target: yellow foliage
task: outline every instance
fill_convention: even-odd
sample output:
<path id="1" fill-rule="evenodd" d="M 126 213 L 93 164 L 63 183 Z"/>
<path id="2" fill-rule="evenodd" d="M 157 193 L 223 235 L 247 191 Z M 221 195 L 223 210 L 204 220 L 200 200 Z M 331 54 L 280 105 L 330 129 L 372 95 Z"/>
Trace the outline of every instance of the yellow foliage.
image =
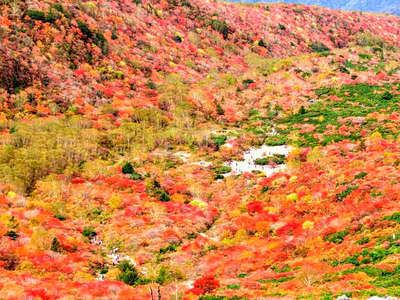
<path id="1" fill-rule="evenodd" d="M 117 280 L 119 275 L 120 275 L 121 272 L 120 271 L 118 268 L 112 268 L 105 274 L 105 278 L 108 280 Z"/>
<path id="2" fill-rule="evenodd" d="M 281 243 L 277 241 L 272 241 L 268 243 L 267 248 L 268 250 L 272 250 L 278 247 L 279 247 L 279 246 Z"/>
<path id="3" fill-rule="evenodd" d="M 230 217 L 236 217 L 240 216 L 241 212 L 240 209 L 233 209 L 235 210 L 231 210 L 229 213 Z"/>
<path id="4" fill-rule="evenodd" d="M 172 201 L 180 203 L 184 203 L 186 201 L 187 197 L 185 195 L 177 193 L 174 194 L 170 196 L 172 197 L 170 197 Z"/>
<path id="5" fill-rule="evenodd" d="M 97 159 L 95 160 L 86 162 L 83 167 L 82 174 L 83 177 L 88 178 L 94 178 L 100 175 L 110 176 L 111 175 L 113 171 L 110 167 L 110 163 L 107 162 L 101 159 Z"/>
<path id="6" fill-rule="evenodd" d="M 275 207 L 271 207 L 273 206 L 269 207 L 265 207 L 264 210 L 268 211 L 270 213 L 278 213 L 279 209 Z"/>
<path id="7" fill-rule="evenodd" d="M 11 191 L 10 190 L 7 194 L 7 197 L 10 199 L 14 199 L 17 195 L 15 192 Z"/>
<path id="8" fill-rule="evenodd" d="M 240 256 L 241 260 L 242 259 L 250 258 L 254 255 L 253 252 L 249 251 L 243 251 Z"/>
<path id="9" fill-rule="evenodd" d="M 51 245 L 52 240 L 54 236 L 51 232 L 46 230 L 43 227 L 39 226 L 34 229 L 30 239 L 29 246 L 31 249 L 38 250 L 49 250 Z"/>
<path id="10" fill-rule="evenodd" d="M 361 168 L 365 165 L 365 161 L 359 160 L 355 160 L 351 162 L 350 165 L 351 168 Z"/>
<path id="11" fill-rule="evenodd" d="M 382 136 L 380 132 L 377 131 L 373 133 L 368 137 L 368 141 L 372 143 L 376 143 L 381 140 L 382 140 Z"/>
<path id="12" fill-rule="evenodd" d="M 306 203 L 311 203 L 312 201 L 312 196 L 310 195 L 306 195 L 302 197 L 302 201 L 304 201 Z"/>
<path id="13" fill-rule="evenodd" d="M 314 227 L 314 222 L 308 220 L 304 222 L 303 221 L 302 228 L 306 230 L 311 229 L 315 228 Z"/>
<path id="14" fill-rule="evenodd" d="M 86 272 L 82 271 L 79 271 L 74 274 L 74 279 L 72 280 L 79 282 L 86 282 L 94 280 L 94 276 Z"/>
<path id="15" fill-rule="evenodd" d="M 383 154 L 384 162 L 386 164 L 391 164 L 395 163 L 397 155 L 395 154 L 397 153 L 390 152 L 386 152 L 386 150 Z"/>
<path id="16" fill-rule="evenodd" d="M 246 239 L 248 237 L 247 233 L 245 229 L 239 229 L 235 234 L 234 240 L 235 239 L 237 241 L 241 241 Z"/>
<path id="17" fill-rule="evenodd" d="M 278 187 L 282 184 L 286 182 L 286 178 L 282 177 L 280 177 L 276 179 L 271 182 L 272 187 Z"/>
<path id="18" fill-rule="evenodd" d="M 285 69 L 289 67 L 293 64 L 293 59 L 291 58 L 275 58 L 277 59 L 269 58 L 265 58 L 255 53 L 250 53 L 245 56 L 245 60 L 246 62 L 250 67 L 250 68 L 257 69 L 258 72 L 265 76 L 267 76 L 271 74 Z"/>
<path id="19" fill-rule="evenodd" d="M 17 269 L 20 270 L 30 270 L 34 269 L 34 265 L 29 261 L 23 261 L 18 265 Z"/>
<path id="20" fill-rule="evenodd" d="M 10 228 L 16 228 L 18 226 L 18 222 L 16 220 L 12 215 L 8 213 L 3 213 L 5 214 L 0 215 L 0 223 L 1 223 L 7 227 Z"/>
<path id="21" fill-rule="evenodd" d="M 307 157 L 307 161 L 312 162 L 317 162 L 321 157 L 322 159 L 322 154 L 320 148 L 321 147 L 317 147 L 319 146 L 315 147 L 308 153 Z"/>
<path id="22" fill-rule="evenodd" d="M 121 207 L 122 201 L 121 197 L 117 194 L 113 194 L 109 199 L 108 202 L 109 206 L 113 209 L 119 209 Z"/>
<path id="23" fill-rule="evenodd" d="M 292 193 L 286 196 L 286 198 L 287 200 L 292 201 L 294 202 L 298 200 L 298 195 L 296 193 Z"/>
<path id="24" fill-rule="evenodd" d="M 195 199 L 191 201 L 190 204 L 197 207 L 202 208 L 202 209 L 207 207 L 208 205 L 207 203 L 199 199 Z"/>

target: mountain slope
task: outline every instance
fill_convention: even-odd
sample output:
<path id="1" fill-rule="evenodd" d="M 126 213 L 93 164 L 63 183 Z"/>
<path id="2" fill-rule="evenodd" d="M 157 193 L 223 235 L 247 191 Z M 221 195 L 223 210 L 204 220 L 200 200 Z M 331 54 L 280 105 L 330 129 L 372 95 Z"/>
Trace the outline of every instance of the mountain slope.
<path id="1" fill-rule="evenodd" d="M 317 5 L 330 8 L 348 10 L 352 11 L 381 12 L 393 14 L 399 14 L 400 1 L 397 0 L 375 1 L 356 0 L 348 1 L 333 1 L 325 0 L 317 1 L 319 0 L 314 0 L 294 1 L 286 0 L 284 1 L 278 1 L 285 3 L 295 3 L 309 5 Z M 276 1 L 267 1 L 250 0 L 248 1 L 231 1 L 234 2 L 241 2 L 256 3 L 261 2 L 268 3 L 268 2 L 272 3 Z"/>
<path id="2" fill-rule="evenodd" d="M 3 28 L 1 52 L 3 75 L 15 69 L 16 78 L 3 78 L 3 86 L 11 97 L 14 90 L 38 84 L 38 88 L 47 94 L 31 103 L 33 112 L 39 104 L 48 113 L 48 104 L 57 103 L 52 109 L 63 113 L 72 103 L 78 107 L 84 103 L 87 108 L 97 110 L 94 104 L 111 103 L 117 86 L 120 91 L 118 100 L 125 103 L 124 107 L 140 106 L 144 101 L 148 105 L 159 105 L 155 90 L 145 86 L 150 79 L 157 81 L 154 70 L 179 73 L 191 81 L 200 79 L 202 74 L 213 69 L 232 67 L 232 72 L 243 72 L 242 61 L 246 52 L 253 51 L 263 56 L 282 57 L 310 52 L 312 43 L 323 43 L 329 48 L 344 47 L 355 38 L 358 32 L 366 31 L 378 35 L 384 40 L 395 45 L 400 45 L 398 19 L 394 17 L 342 12 L 314 7 L 304 7 L 300 9 L 293 5 L 272 6 L 267 10 L 262 7 L 248 7 L 200 1 L 181 6 L 173 2 L 149 3 L 145 2 L 139 5 L 127 1 L 120 5 L 113 2 L 89 2 L 68 8 L 74 2 L 65 2 L 65 13 L 40 2 L 31 1 L 29 7 L 24 3 L 5 8 L 6 13 L 2 17 Z M 96 72 L 93 84 L 87 85 L 84 74 Z M 114 61 L 120 61 L 119 66 L 108 64 Z M 82 99 L 82 104 L 74 103 L 75 99 Z M 45 21 L 46 15 L 54 20 Z M 64 88 L 59 89 L 61 81 Z M 139 87 L 135 92 L 133 85 Z M 31 19 L 26 13 L 33 14 Z"/>
<path id="3" fill-rule="evenodd" d="M 394 16 L 340 11 L 323 8 L 289 4 L 269 5 L 247 5 L 198 0 L 166 1 L 37 1 L 0 0 L 0 214 L 0 299 L 256 299 L 276 297 L 301 297 L 331 299 L 345 294 L 364 299 L 373 295 L 399 296 L 398 279 L 399 274 L 400 150 L 399 138 L 400 118 L 400 19 Z"/>

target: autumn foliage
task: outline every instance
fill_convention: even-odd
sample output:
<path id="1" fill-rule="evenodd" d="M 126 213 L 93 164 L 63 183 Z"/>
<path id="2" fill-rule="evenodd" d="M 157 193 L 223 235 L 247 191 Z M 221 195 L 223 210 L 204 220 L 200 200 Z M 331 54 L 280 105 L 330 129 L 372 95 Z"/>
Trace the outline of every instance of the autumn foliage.
<path id="1" fill-rule="evenodd" d="M 338 11 L 312 6 L 289 4 L 263 4 L 249 5 L 200 0 L 74 1 L 27 1 L 14 0 L 0 2 L 0 299 L 268 299 L 272 297 L 332 299 L 344 295 L 362 299 L 372 296 L 400 296 L 398 255 L 400 250 L 400 109 L 400 18 L 391 15 Z M 287 146 L 289 154 L 265 153 L 254 161 L 255 168 L 235 173 L 234 167 L 243 162 L 244 152 L 262 147 L 272 150 Z"/>

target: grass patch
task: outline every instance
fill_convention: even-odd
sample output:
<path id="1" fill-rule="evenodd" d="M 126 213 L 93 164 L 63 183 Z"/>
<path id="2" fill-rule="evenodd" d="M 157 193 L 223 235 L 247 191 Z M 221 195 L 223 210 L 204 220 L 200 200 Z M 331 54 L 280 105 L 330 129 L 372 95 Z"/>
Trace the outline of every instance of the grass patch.
<path id="1" fill-rule="evenodd" d="M 345 135 L 338 130 L 343 125 L 339 120 L 351 117 L 361 117 L 365 118 L 360 128 L 372 133 L 376 131 L 380 132 L 383 137 L 390 136 L 397 137 L 399 133 L 390 129 L 392 121 L 388 120 L 378 123 L 378 121 L 367 117 L 370 113 L 378 112 L 390 115 L 393 112 L 398 111 L 398 107 L 400 96 L 391 93 L 392 85 L 377 86 L 373 86 L 365 84 L 358 84 L 356 85 L 346 85 L 339 88 L 320 88 L 314 92 L 320 100 L 307 107 L 307 109 L 303 108 L 298 112 L 282 118 L 276 118 L 276 122 L 282 125 L 283 129 L 278 129 L 278 136 L 272 137 L 267 137 L 268 141 L 273 141 L 282 142 L 286 139 L 291 143 L 301 147 L 324 145 L 345 140 L 350 140 L 355 141 L 361 138 L 359 130 L 352 131 Z M 300 133 L 300 127 L 305 124 L 313 125 L 314 129 L 310 132 L 304 133 Z M 334 132 L 326 133 L 327 128 L 333 128 Z M 328 98 L 334 95 L 338 100 L 333 101 Z M 346 125 L 350 127 L 355 127 L 349 121 Z M 317 138 L 315 134 L 319 134 L 322 138 Z M 400 84 L 395 84 L 399 89 Z"/>
<path id="2" fill-rule="evenodd" d="M 270 279 L 262 279 L 258 280 L 258 282 L 263 283 L 273 283 L 278 284 L 286 282 L 291 280 L 295 278 L 294 276 L 287 276 L 283 277 Z"/>
<path id="3" fill-rule="evenodd" d="M 400 212 L 397 212 L 393 213 L 393 214 L 389 216 L 386 216 L 382 219 L 392 221 L 399 223 L 400 223 Z"/>
<path id="4" fill-rule="evenodd" d="M 256 159 L 254 162 L 258 165 L 266 165 L 274 163 L 279 165 L 280 164 L 284 164 L 286 158 L 285 155 L 281 154 L 274 154 L 274 155 Z"/>
<path id="5" fill-rule="evenodd" d="M 342 231 L 341 231 L 330 234 L 324 237 L 324 240 L 332 243 L 339 244 L 343 242 L 345 237 L 350 233 L 346 230 Z"/>

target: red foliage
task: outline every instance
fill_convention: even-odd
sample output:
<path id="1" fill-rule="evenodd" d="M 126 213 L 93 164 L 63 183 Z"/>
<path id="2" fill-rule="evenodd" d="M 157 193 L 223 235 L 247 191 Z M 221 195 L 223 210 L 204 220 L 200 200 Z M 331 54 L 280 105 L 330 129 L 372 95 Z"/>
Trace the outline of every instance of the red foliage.
<path id="1" fill-rule="evenodd" d="M 85 179 L 84 179 L 80 177 L 76 177 L 72 179 L 71 182 L 71 183 L 76 184 L 81 184 L 85 182 Z"/>
<path id="2" fill-rule="evenodd" d="M 254 201 L 247 204 L 247 209 L 250 214 L 256 213 L 260 213 L 263 212 L 263 203 L 260 201 Z"/>
<path id="3" fill-rule="evenodd" d="M 193 293 L 197 295 L 206 294 L 212 293 L 212 292 L 220 286 L 220 284 L 218 280 L 216 280 L 214 275 L 207 275 L 198 279 L 194 282 L 194 286 L 192 290 Z"/>

